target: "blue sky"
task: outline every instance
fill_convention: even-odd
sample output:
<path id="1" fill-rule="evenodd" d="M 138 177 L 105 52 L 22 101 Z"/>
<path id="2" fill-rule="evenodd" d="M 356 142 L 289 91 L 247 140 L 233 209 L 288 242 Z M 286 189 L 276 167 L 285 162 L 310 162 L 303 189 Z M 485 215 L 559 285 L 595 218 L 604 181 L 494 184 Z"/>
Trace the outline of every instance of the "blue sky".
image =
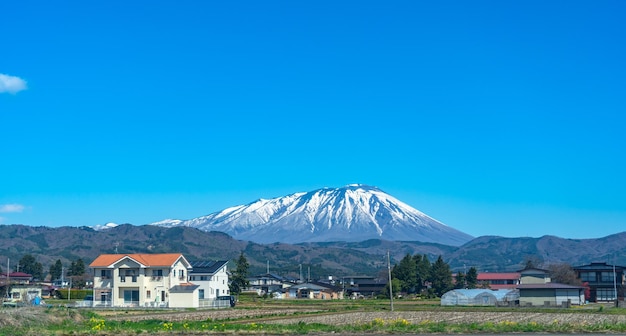
<path id="1" fill-rule="evenodd" d="M 297 192 L 356 183 L 374 185 L 448 225 L 472 235 L 529 236 L 555 235 L 568 238 L 600 237 L 626 230 L 626 115 L 626 1 L 377 1 L 222 2 L 202 1 L 20 1 L 0 4 L 4 29 L 0 65 L 0 223 L 54 226 L 90 226 L 109 222 L 143 224 L 168 218 L 189 219 L 236 205 Z"/>

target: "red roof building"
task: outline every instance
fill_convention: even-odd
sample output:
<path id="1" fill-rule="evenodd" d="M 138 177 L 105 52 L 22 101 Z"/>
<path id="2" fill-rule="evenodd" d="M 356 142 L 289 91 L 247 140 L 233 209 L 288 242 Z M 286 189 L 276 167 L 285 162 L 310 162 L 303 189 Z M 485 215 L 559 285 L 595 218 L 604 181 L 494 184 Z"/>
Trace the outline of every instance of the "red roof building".
<path id="1" fill-rule="evenodd" d="M 477 279 L 479 286 L 484 285 L 488 285 L 492 289 L 515 289 L 520 283 L 521 274 L 516 272 L 504 273 L 478 272 Z"/>

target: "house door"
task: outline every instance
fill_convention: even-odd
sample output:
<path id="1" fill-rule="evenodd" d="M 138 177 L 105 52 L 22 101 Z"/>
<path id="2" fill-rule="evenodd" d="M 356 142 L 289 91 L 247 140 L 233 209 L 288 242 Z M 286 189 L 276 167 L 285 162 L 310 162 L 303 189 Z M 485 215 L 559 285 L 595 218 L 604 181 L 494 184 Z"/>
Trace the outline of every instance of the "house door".
<path id="1" fill-rule="evenodd" d="M 165 291 L 161 291 L 161 301 L 164 302 L 165 302 Z"/>

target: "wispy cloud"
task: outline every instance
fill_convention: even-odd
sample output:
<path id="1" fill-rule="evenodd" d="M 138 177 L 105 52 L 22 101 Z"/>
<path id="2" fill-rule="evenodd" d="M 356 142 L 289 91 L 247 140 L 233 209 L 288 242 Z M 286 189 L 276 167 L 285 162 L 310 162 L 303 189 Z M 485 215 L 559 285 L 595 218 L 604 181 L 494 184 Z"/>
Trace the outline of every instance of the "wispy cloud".
<path id="1" fill-rule="evenodd" d="M 0 93 L 8 92 L 9 93 L 14 94 L 20 91 L 27 89 L 26 81 L 18 77 L 8 75 L 0 73 Z"/>
<path id="2" fill-rule="evenodd" d="M 9 213 L 22 212 L 25 208 L 23 205 L 17 204 L 0 204 L 0 213 Z"/>

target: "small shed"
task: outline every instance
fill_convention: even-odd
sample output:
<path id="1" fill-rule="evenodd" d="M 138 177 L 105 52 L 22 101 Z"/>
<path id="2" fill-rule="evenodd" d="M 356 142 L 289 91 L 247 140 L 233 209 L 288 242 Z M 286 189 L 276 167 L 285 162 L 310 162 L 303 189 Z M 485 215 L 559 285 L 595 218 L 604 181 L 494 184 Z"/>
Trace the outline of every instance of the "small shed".
<path id="1" fill-rule="evenodd" d="M 489 289 L 456 289 L 447 292 L 441 297 L 441 306 L 463 305 L 472 306 L 486 306 L 507 305 L 511 302 L 515 302 L 519 300 L 519 292 L 514 289 L 493 290 Z"/>

